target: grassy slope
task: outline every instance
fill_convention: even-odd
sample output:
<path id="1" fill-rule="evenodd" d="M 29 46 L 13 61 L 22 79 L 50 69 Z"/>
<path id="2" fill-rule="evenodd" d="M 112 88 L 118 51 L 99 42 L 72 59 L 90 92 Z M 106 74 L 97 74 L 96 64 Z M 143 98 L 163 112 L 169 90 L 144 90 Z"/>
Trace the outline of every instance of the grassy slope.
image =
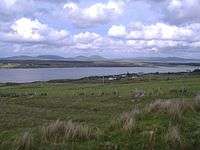
<path id="1" fill-rule="evenodd" d="M 115 149 L 150 149 L 149 143 L 150 144 L 156 149 L 171 149 L 170 145 L 166 141 L 165 139 L 169 124 L 177 124 L 176 121 L 171 120 L 166 114 L 162 113 L 153 114 L 149 113 L 142 115 L 137 123 L 137 127 L 132 134 L 118 130 L 110 130 L 109 127 L 113 118 L 118 116 L 123 112 L 131 111 L 136 105 L 140 108 L 144 108 L 148 104 L 157 99 L 187 98 L 187 100 L 192 100 L 196 94 L 200 91 L 200 76 L 192 76 L 188 78 L 180 78 L 178 77 L 171 80 L 165 80 L 163 79 L 137 82 L 131 81 L 117 83 L 108 83 L 104 85 L 95 83 L 91 84 L 87 83 L 68 83 L 58 84 L 54 83 L 32 84 L 8 86 L 4 86 L 0 87 L 0 139 L 1 149 L 11 149 L 17 136 L 28 130 L 33 134 L 34 140 L 34 149 L 43 149 L 53 149 Z M 96 140 L 69 141 L 64 144 L 45 144 L 40 141 L 40 127 L 45 124 L 58 119 L 65 121 L 72 119 L 75 122 L 85 123 L 92 127 L 97 127 L 103 132 L 100 137 Z M 180 128 L 182 145 L 188 149 L 195 149 L 200 146 L 200 113 L 197 111 L 187 111 L 182 117 L 178 124 Z M 145 91 L 145 96 L 134 102 L 130 93 L 136 89 Z M 149 142 L 149 132 L 156 129 L 156 132 L 153 144 Z"/>

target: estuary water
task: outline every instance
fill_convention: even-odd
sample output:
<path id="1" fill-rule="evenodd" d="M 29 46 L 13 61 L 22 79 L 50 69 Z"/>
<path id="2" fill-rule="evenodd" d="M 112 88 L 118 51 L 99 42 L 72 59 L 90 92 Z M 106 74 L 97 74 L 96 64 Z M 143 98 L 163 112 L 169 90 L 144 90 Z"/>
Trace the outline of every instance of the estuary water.
<path id="1" fill-rule="evenodd" d="M 193 70 L 195 69 L 195 67 L 189 66 L 179 66 L 177 67 L 92 67 L 86 68 L 88 67 L 80 68 L 46 68 L 26 69 L 0 69 L 0 83 L 12 82 L 19 83 L 23 83 L 39 81 L 46 81 L 58 79 L 77 79 L 90 76 L 114 75 L 121 74 L 129 72 L 130 73 L 153 73 L 157 72 L 161 73 L 174 72 L 180 72 L 184 71 Z"/>

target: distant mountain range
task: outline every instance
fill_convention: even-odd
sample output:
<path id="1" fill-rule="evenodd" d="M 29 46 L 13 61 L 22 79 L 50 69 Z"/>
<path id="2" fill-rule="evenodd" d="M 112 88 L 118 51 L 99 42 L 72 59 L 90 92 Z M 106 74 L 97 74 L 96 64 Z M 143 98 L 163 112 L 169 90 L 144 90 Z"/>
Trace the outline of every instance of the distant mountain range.
<path id="1" fill-rule="evenodd" d="M 47 55 L 31 56 L 22 55 L 18 56 L 14 56 L 12 57 L 1 58 L 1 60 L 52 60 L 57 61 L 55 60 L 60 61 L 104 61 L 108 59 L 105 58 L 97 55 L 93 55 L 88 57 L 84 56 L 80 56 L 67 58 L 61 56 L 53 55 Z"/>
<path id="2" fill-rule="evenodd" d="M 155 62 L 170 63 L 168 62 L 175 63 L 193 63 L 200 62 L 200 59 L 189 59 L 178 57 L 142 57 L 132 58 L 114 59 L 108 59 L 98 55 L 94 55 L 86 57 L 87 56 L 81 56 L 65 58 L 65 57 L 54 55 L 47 55 L 31 56 L 22 55 L 18 56 L 14 56 L 12 57 L 1 58 L 1 60 L 44 60 L 61 61 L 105 61 L 122 62 Z"/>

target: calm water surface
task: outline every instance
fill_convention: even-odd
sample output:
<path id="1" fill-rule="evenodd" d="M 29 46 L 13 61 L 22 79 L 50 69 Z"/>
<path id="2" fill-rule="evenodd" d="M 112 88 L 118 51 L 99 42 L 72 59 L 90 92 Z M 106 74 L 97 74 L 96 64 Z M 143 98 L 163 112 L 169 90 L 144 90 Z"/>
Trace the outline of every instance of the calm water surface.
<path id="1" fill-rule="evenodd" d="M 194 67 L 186 66 L 182 66 L 180 67 L 130 67 L 108 67 L 104 68 L 104 67 L 84 68 L 47 68 L 27 69 L 0 69 L 0 83 L 11 82 L 21 83 L 39 81 L 45 81 L 57 79 L 78 79 L 84 77 L 92 76 L 113 75 L 127 73 L 127 72 L 132 73 L 140 73 L 138 72 L 147 73 L 151 73 L 158 72 L 162 73 L 169 72 L 179 72 L 183 71 L 192 70 L 196 68 Z"/>

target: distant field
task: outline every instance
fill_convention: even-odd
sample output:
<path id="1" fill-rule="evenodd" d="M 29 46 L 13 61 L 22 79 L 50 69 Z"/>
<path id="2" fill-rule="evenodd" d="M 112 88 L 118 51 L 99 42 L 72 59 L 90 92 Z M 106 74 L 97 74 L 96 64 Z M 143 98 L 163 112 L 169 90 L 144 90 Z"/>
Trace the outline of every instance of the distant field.
<path id="1" fill-rule="evenodd" d="M 53 60 L 0 60 L 0 68 L 62 68 L 81 67 L 134 67 L 147 66 L 151 66 L 151 64 L 138 62 L 124 62 L 106 61 L 71 61 Z"/>
<path id="2" fill-rule="evenodd" d="M 200 75 L 182 76 L 178 75 L 168 76 L 146 77 L 138 79 L 118 81 L 106 83 L 92 83 L 77 81 L 78 82 L 56 83 L 38 83 L 28 84 L 10 85 L 0 84 L 0 149 L 6 150 L 9 149 L 37 149 L 46 150 L 85 149 L 104 149 L 129 150 L 153 149 L 160 150 L 183 149 L 198 149 L 200 146 L 200 96 L 197 95 L 200 91 Z"/>
<path id="3" fill-rule="evenodd" d="M 104 61 L 72 61 L 54 60 L 0 60 L 0 68 L 63 68 L 82 67 L 147 67 L 160 66 L 173 67 L 181 65 L 194 66 L 200 66 L 200 63 L 196 62 L 198 63 L 182 62 L 165 62 L 137 61 L 114 61 L 110 60 Z"/>
<path id="4" fill-rule="evenodd" d="M 17 68 L 15 67 L 19 66 L 19 64 L 13 63 L 0 63 L 0 68 Z"/>

